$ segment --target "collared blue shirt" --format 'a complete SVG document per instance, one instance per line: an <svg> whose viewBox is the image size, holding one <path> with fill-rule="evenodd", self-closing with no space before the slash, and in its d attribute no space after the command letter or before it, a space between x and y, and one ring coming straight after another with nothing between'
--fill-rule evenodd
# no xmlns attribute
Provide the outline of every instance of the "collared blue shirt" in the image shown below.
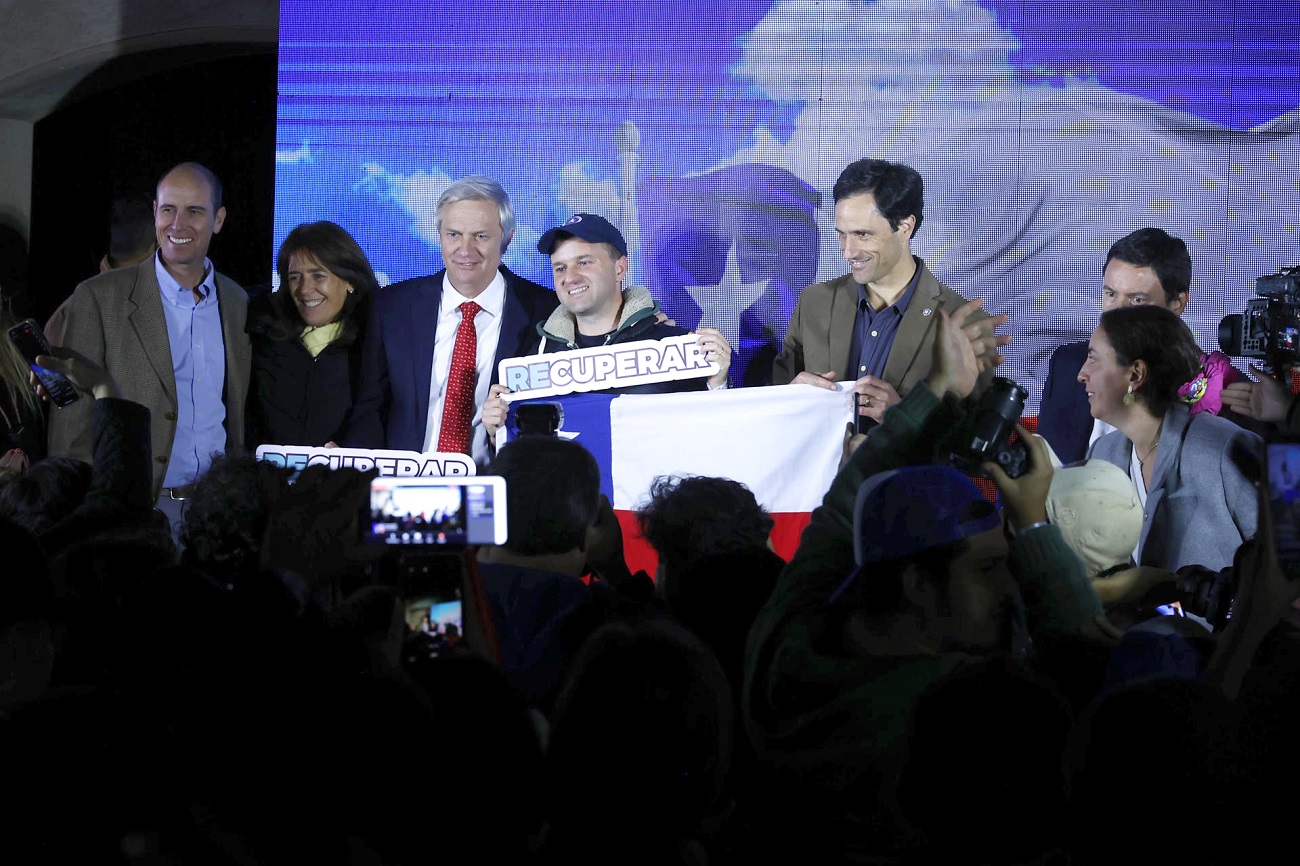
<svg viewBox="0 0 1300 866"><path fill-rule="evenodd" d="M882 376L900 325L917 288L921 269L918 262L916 271L903 292L894 303L878 311L873 308L865 285L859 285L858 310L848 359L851 365L844 379L856 380L868 375L878 377Z"/></svg>
<svg viewBox="0 0 1300 866"><path fill-rule="evenodd" d="M163 487L177 487L193 483L210 465L213 454L224 452L226 441L224 395L225 365L224 341L213 268L205 258L205 275L199 287L203 299L195 303L193 287L182 286L172 277L156 253L155 266L168 333L177 393L176 430Z"/></svg>

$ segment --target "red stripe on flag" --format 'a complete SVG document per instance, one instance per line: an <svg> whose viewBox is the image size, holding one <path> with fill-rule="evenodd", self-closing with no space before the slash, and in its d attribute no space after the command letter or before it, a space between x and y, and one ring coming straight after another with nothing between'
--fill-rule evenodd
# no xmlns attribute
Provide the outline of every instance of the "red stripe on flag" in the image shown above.
<svg viewBox="0 0 1300 866"><path fill-rule="evenodd" d="M640 528L634 512L615 509L615 514L622 528L625 558L629 568L634 573L641 569L653 577L657 568L657 557L653 549L640 533ZM771 535L775 552L788 562L797 548L803 531L810 521L811 513L777 513L772 515L775 523Z"/></svg>
<svg viewBox="0 0 1300 866"><path fill-rule="evenodd" d="M623 532L625 559L631 572L642 570L653 577L657 568L657 557L653 549L640 533L640 528L634 512L623 510L614 510ZM812 512L773 513L775 523L771 535L774 551L788 562L793 556L799 544L803 531L810 522ZM981 478L974 478L975 483L989 501L996 502L997 491L991 480ZM1021 424L1032 433L1037 431L1037 417L1030 416L1021 418Z"/></svg>

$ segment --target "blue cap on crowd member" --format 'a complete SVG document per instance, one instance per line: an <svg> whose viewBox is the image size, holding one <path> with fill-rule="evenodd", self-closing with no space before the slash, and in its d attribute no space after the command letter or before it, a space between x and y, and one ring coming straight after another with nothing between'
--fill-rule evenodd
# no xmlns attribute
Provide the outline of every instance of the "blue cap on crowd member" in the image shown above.
<svg viewBox="0 0 1300 866"><path fill-rule="evenodd" d="M876 474L863 482L857 494L853 521L855 562L858 566L830 597L834 604L848 591L863 572L875 563L902 558L1001 527L1001 516L966 475L949 466L926 465L902 468Z"/></svg>
<svg viewBox="0 0 1300 866"><path fill-rule="evenodd" d="M589 242L610 244L623 256L627 256L627 245L622 233L611 223L602 216L586 213L578 213L569 218L565 223L544 233L539 240L537 246L540 253L550 255L558 241L568 236L574 236Z"/></svg>

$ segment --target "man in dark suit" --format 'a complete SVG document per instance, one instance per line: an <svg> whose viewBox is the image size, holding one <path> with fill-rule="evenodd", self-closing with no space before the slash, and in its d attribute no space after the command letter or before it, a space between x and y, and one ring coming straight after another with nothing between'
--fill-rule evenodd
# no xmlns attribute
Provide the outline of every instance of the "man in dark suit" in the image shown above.
<svg viewBox="0 0 1300 866"><path fill-rule="evenodd" d="M1188 303L1191 277L1191 259L1185 242L1158 228L1147 227L1135 231L1116 241L1109 250L1103 272L1102 312L1126 305L1154 303L1162 305L1181 316ZM1063 344L1053 352L1039 410L1038 433L1047 439L1059 458L1067 465L1084 459L1090 443L1114 428L1092 418L1085 386L1077 378L1086 357L1088 345L1086 341Z"/></svg>
<svg viewBox="0 0 1300 866"><path fill-rule="evenodd" d="M183 163L168 171L158 183L153 209L158 252L136 266L112 270L79 284L72 296L67 311L65 345L102 367L120 384L123 398L145 405L151 412L154 496L175 527L192 484L207 469L214 454L242 448L244 404L249 384L251 349L245 330L247 295L235 281L216 272L207 256L212 237L220 231L226 217L220 182L210 170L196 163ZM51 414L49 452L91 461L91 400L81 400Z"/></svg>
<svg viewBox="0 0 1300 866"><path fill-rule="evenodd" d="M954 310L967 301L937 280L921 259L912 254L909 246L923 219L924 193L922 177L910 166L867 158L848 165L833 188L836 232L851 274L803 289L787 330L782 350L773 363L773 384L800 383L835 389L837 379L855 380L853 390L860 395L859 413L875 422L929 373L938 309ZM984 385L992 378L992 368L981 376Z"/></svg>
<svg viewBox="0 0 1300 866"><path fill-rule="evenodd" d="M529 354L537 344L536 327L559 304L554 292L511 273L500 262L513 237L515 218L509 197L497 182L482 176L470 176L453 183L438 199L436 214L444 270L432 276L409 279L380 290L374 300L362 358L359 395L343 444L354 447L426 451L445 450L444 417L459 332L472 326L464 320L465 304L472 302L474 346L469 453L481 467L488 459L487 440L482 423L482 406L496 380L499 360Z"/></svg>

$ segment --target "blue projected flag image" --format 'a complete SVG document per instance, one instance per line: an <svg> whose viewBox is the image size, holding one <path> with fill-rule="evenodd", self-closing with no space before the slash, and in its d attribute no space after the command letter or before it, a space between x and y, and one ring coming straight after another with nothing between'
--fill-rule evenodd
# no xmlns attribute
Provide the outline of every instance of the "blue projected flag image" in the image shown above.
<svg viewBox="0 0 1300 866"><path fill-rule="evenodd" d="M549 261L534 247L540 234L578 211L600 213L619 225L629 241L630 279L647 287L678 325L719 327L735 347L734 384L765 382L801 288L848 272L834 228L832 186L845 165L867 155L911 164L926 180L924 218L911 246L941 281L1011 318L1015 340L1000 371L1028 387L1033 415L1051 351L1065 341L1084 339L1097 322L1104 254L1114 240L1143 225L1159 226L1189 242L1194 276L1186 319L1205 349L1217 348L1218 319L1243 309L1258 276L1300 262L1300 58L1300 8L1288 0L1250 5L1091 0L1065 5L1037 0L841 0L691 4L677 0L542 2L489 10L421 1L371 6L325 1L281 0L275 244L302 222L331 219L356 236L384 283L441 270L435 202L452 180L486 173L505 185L519 221L503 262L520 275L551 286Z"/></svg>

